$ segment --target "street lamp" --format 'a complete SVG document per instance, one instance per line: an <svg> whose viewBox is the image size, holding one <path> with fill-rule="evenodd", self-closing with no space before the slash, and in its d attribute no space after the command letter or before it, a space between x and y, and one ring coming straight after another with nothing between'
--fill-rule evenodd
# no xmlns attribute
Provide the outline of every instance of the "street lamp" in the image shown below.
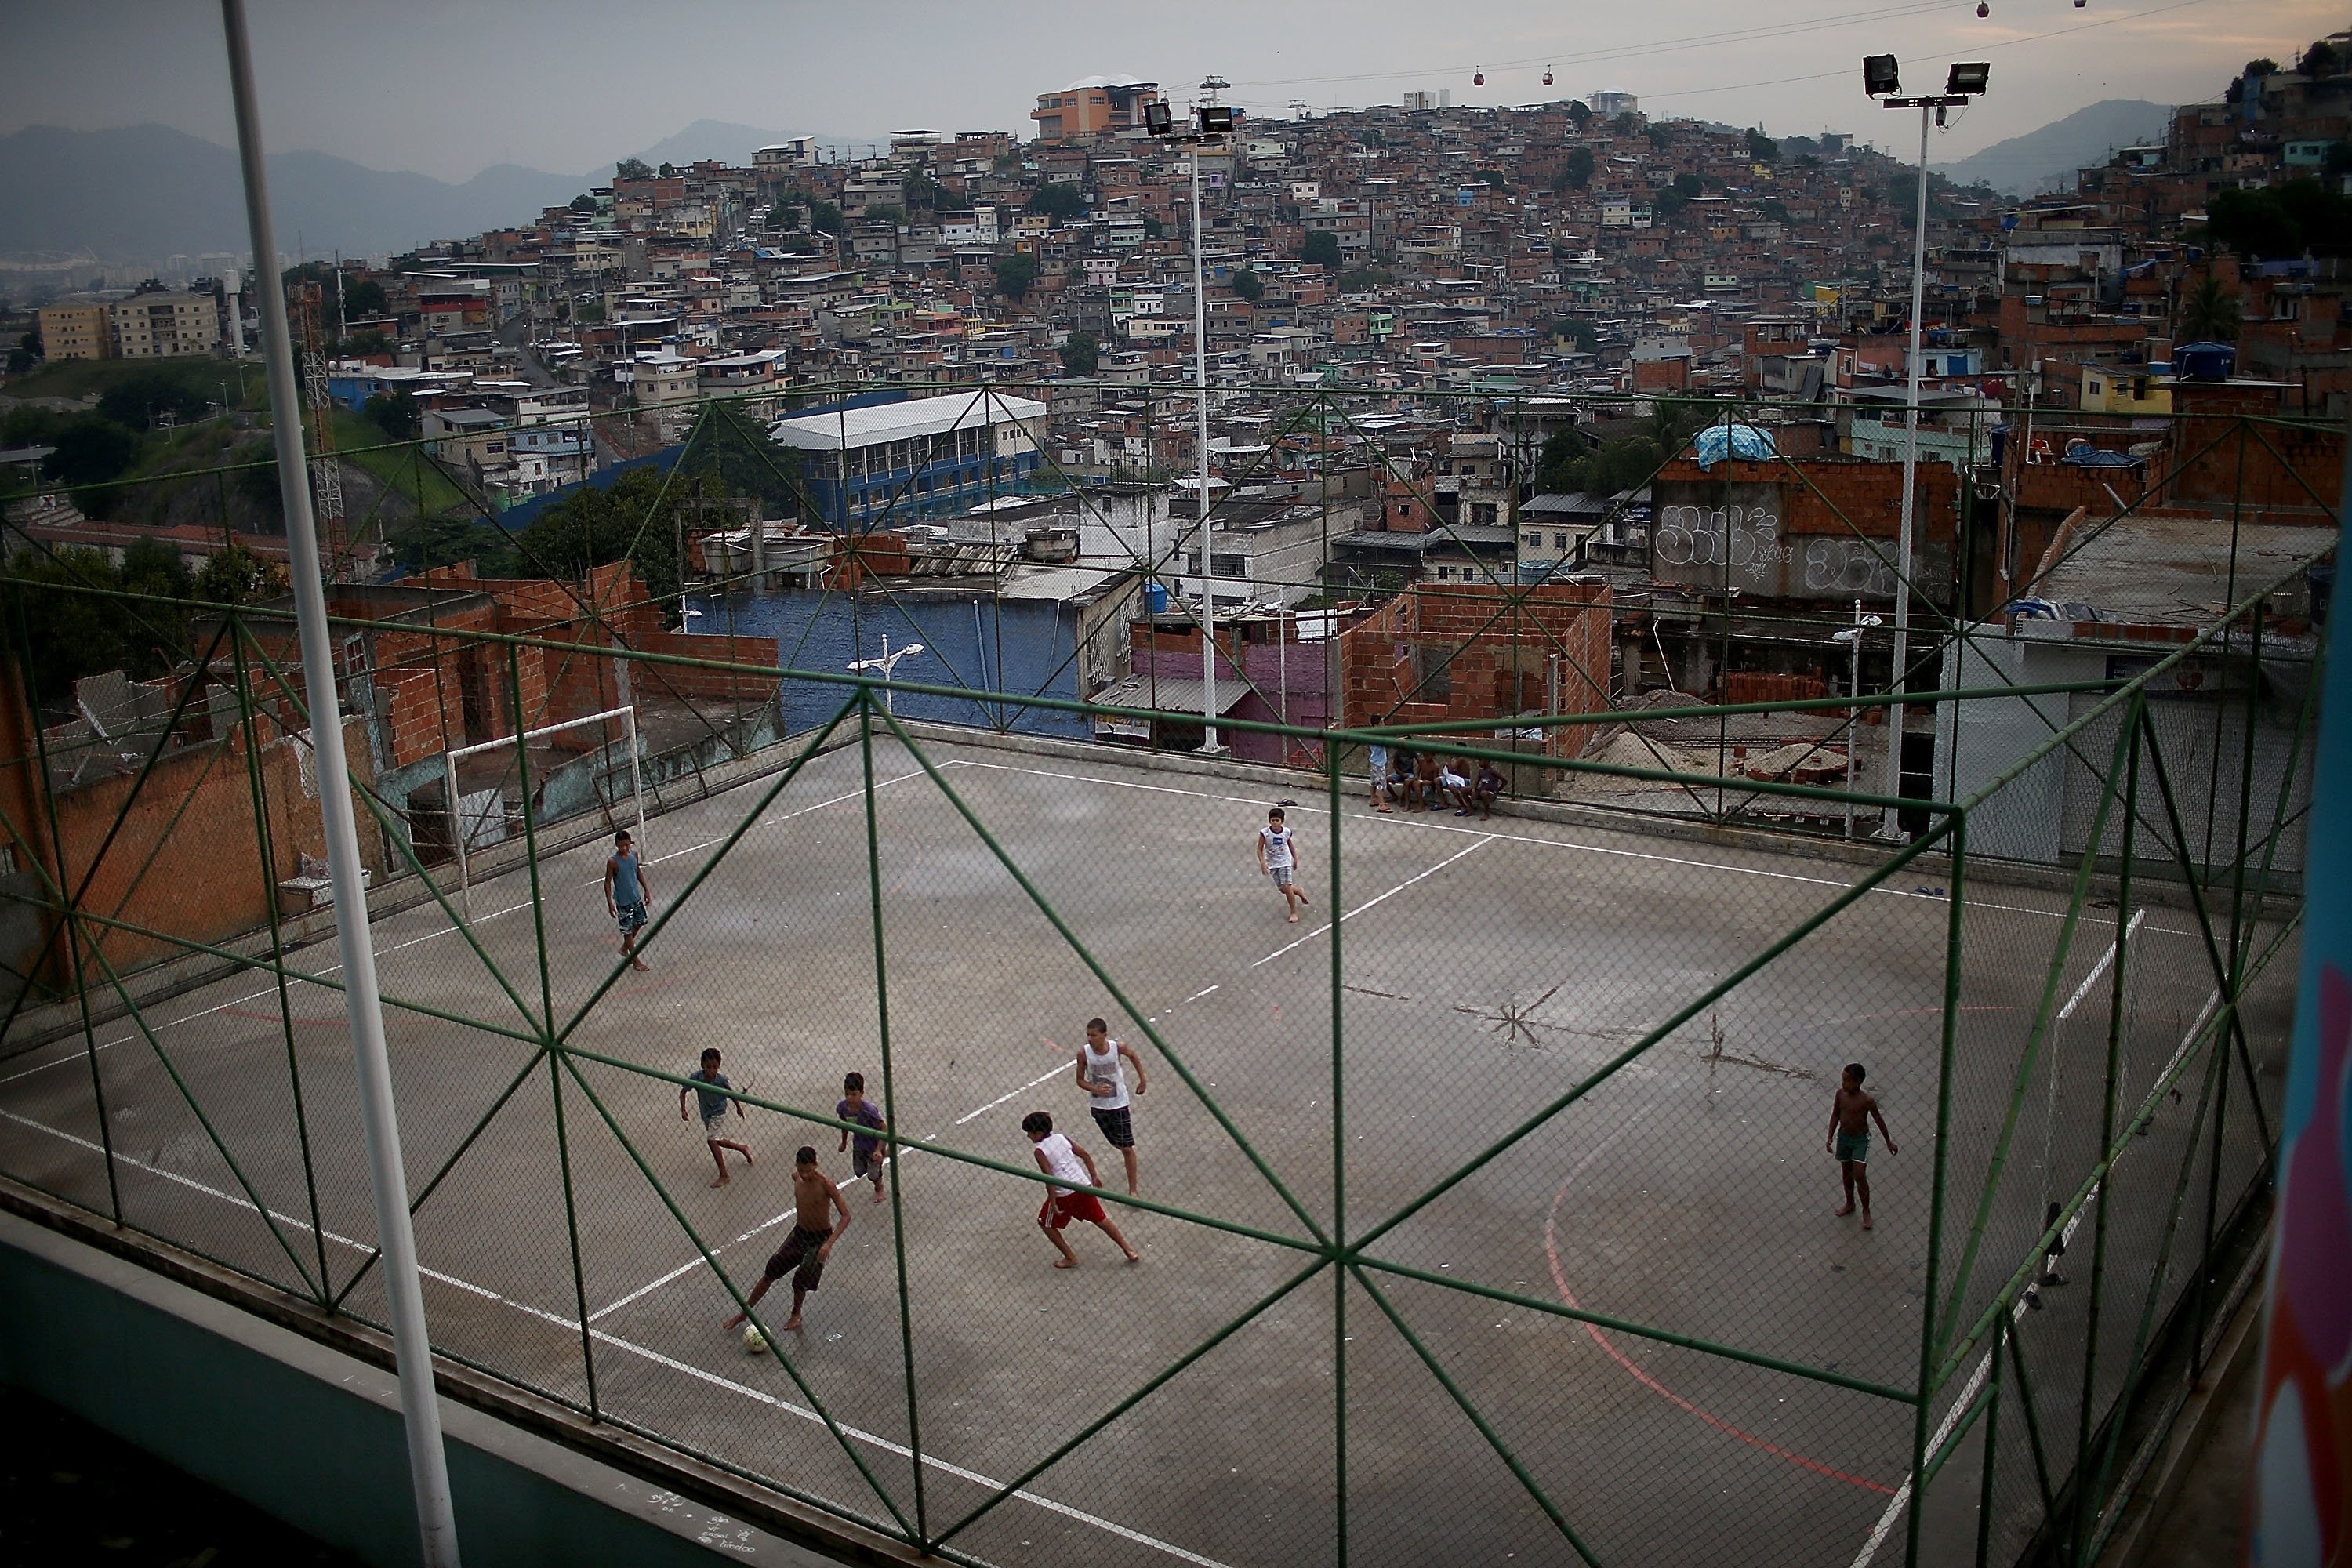
<svg viewBox="0 0 2352 1568"><path fill-rule="evenodd" d="M1222 755L1215 721L1217 714L1214 630L1213 552L1210 533L1209 459L1205 339L1204 264L1199 156L1202 144L1233 132L1235 123L1234 109L1218 103L1215 96L1231 85L1223 79L1211 75L1199 85L1207 100L1195 106L1193 130L1181 136L1175 134L1171 112L1162 101L1146 107L1146 129L1150 134L1187 143L1190 154L1196 358L1197 541L1201 552L1202 593L1204 738L1199 752Z"/></svg>
<svg viewBox="0 0 2352 1568"><path fill-rule="evenodd" d="M895 651L890 648L887 632L882 637L883 652L880 657L852 661L846 668L853 673L878 672L885 682L893 679L896 664L903 658L922 654L926 651L925 645L919 643L908 644ZM895 713L890 689L885 686L886 713Z"/></svg>
<svg viewBox="0 0 2352 1568"><path fill-rule="evenodd" d="M1832 634L1832 642L1848 645L1850 652L1850 674L1849 695L1856 700L1850 721L1850 726L1859 726L1861 721L1859 669L1860 654L1865 630L1882 625L1882 617L1874 615L1864 616L1862 613L1862 601L1853 600L1853 626ZM1855 735L1851 731L1848 736L1845 788L1846 795L1844 837L1851 838L1853 835L1853 795L1855 782Z"/></svg>
<svg viewBox="0 0 2352 1568"><path fill-rule="evenodd" d="M1890 689L1897 700L1889 709L1887 795L1900 796L1904 710L1899 700L1906 681L1910 585L1915 564L1916 478L1923 328L1925 244L1928 184L1927 142L1930 115L1940 124L1948 107L1960 106L1987 90L1990 66L1981 62L1961 62L1951 65L1943 94L1899 96L1899 65L1894 55L1866 56L1863 62L1865 91L1889 109L1917 108L1921 113L1920 149L1915 216L1915 246L1906 382L1906 425ZM1889 812L1875 836L1888 840L1901 837L1900 813Z"/></svg>

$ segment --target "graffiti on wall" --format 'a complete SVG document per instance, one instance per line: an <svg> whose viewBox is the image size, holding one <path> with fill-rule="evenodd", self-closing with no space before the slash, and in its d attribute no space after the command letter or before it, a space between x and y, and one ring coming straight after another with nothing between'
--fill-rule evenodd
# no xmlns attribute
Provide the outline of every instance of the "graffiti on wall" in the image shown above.
<svg viewBox="0 0 2352 1568"><path fill-rule="evenodd" d="M1706 588L1729 587L1762 596L1892 599L1896 589L1894 541L1825 534L1789 535L1783 525L1782 486L1768 484L1661 484L1652 534L1652 575L1658 581Z"/></svg>

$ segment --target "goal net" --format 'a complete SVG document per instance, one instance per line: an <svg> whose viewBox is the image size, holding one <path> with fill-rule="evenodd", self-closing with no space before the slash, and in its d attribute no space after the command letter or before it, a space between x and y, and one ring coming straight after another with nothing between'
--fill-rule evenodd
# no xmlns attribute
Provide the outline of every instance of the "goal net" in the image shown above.
<svg viewBox="0 0 2352 1568"><path fill-rule="evenodd" d="M569 845L630 821L642 847L646 816L636 716L634 707L618 707L446 751L442 754L448 843L457 862L461 905L470 916L469 892L474 879L519 858L525 842L535 838L542 850Z"/></svg>

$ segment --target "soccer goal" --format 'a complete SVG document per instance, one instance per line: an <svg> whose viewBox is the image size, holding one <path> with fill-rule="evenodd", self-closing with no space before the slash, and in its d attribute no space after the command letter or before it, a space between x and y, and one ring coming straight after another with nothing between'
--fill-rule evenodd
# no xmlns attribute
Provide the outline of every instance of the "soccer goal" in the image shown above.
<svg viewBox="0 0 2352 1568"><path fill-rule="evenodd" d="M642 851L646 817L636 712L626 705L444 752L444 786L449 813L450 838L457 865L461 910L470 918L471 860L500 845L594 814L603 826L629 815L617 809L623 803L612 785L625 758L628 805L635 818L634 833ZM503 765L485 769L476 759L503 752L508 757ZM549 756L532 762L524 750L544 742ZM622 732L617 740L604 738L604 728L617 723Z"/></svg>

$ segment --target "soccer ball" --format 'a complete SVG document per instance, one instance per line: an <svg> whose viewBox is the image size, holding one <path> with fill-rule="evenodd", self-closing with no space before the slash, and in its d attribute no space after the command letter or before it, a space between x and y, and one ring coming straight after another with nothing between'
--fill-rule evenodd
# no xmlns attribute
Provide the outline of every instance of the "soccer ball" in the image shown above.
<svg viewBox="0 0 2352 1568"><path fill-rule="evenodd" d="M758 1354L767 1351L767 1342L757 1326L747 1324L742 1332L742 1345L747 1353Z"/></svg>

